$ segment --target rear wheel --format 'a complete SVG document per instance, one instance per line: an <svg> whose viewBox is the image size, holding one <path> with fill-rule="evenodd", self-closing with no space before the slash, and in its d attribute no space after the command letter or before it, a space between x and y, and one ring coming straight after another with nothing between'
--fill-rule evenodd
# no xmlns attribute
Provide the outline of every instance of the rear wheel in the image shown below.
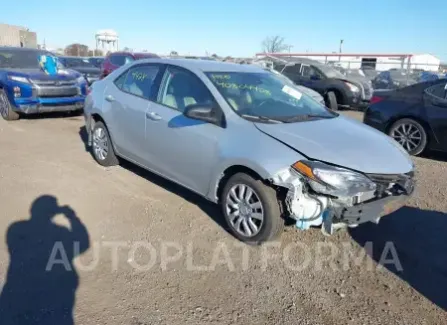
<svg viewBox="0 0 447 325"><path fill-rule="evenodd" d="M408 118L404 118L394 123L391 127L388 134L394 139L411 155L419 155L426 149L428 141L427 134L424 127L420 123L415 120Z"/></svg>
<svg viewBox="0 0 447 325"><path fill-rule="evenodd" d="M330 91L326 94L325 102L327 107L334 111L338 110L338 106L336 94L334 92Z"/></svg>
<svg viewBox="0 0 447 325"><path fill-rule="evenodd" d="M15 113L12 109L12 106L4 90L0 88L0 113L4 120L10 121L19 119L19 115L16 111Z"/></svg>
<svg viewBox="0 0 447 325"><path fill-rule="evenodd" d="M249 244L257 244L274 239L282 233L284 226L284 220L281 216L280 207L277 198L276 190L265 184L261 180L257 180L244 173L237 173L229 179L225 186L221 196L221 206L228 226L233 235L240 240Z"/></svg>
<svg viewBox="0 0 447 325"><path fill-rule="evenodd" d="M116 166L119 162L114 152L113 146L107 129L103 122L97 121L93 129L92 152L95 159L100 165L108 167L109 166Z"/></svg>

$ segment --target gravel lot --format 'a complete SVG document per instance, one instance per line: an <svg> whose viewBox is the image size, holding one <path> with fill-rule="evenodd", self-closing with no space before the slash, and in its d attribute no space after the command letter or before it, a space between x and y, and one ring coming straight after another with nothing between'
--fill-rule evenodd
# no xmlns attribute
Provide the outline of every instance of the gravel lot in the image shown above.
<svg viewBox="0 0 447 325"><path fill-rule="evenodd" d="M447 305L447 214L447 158L439 155L428 158L416 158L418 191L406 207L385 218L380 225L366 225L325 238L317 228L303 233L289 226L277 246L248 247L240 244L224 229L219 211L215 206L177 186L127 163L120 167L105 169L96 164L84 147L83 118L50 116L42 119L25 119L10 124L0 120L0 283L5 286L0 299L1 325L9 325L4 317L14 311L27 315L34 315L37 308L48 324L70 324L70 309L73 305L74 324L251 324L445 324ZM72 241L80 242L81 256L74 259L75 268L70 272L64 270L65 264L52 265L51 271L44 272L52 253L57 252L57 260L63 262L72 259ZM69 208L54 209L54 200L42 195L53 195L61 206L69 206L79 218L79 223ZM16 258L7 279L10 256L7 245ZM53 250L55 241L62 241L67 251ZM363 246L371 253L362 260ZM58 306L68 307L67 311L57 314ZM116 254L110 245L121 245ZM346 258L346 252L354 253L356 258ZM361 113L346 113L360 119ZM30 212L30 206L38 198L38 202ZM384 266L377 265L381 259Z"/></svg>

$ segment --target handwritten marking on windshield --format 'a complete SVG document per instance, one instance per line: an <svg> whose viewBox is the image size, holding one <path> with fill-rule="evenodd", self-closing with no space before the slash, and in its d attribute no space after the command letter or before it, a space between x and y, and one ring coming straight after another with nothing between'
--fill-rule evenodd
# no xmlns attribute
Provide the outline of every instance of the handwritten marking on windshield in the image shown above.
<svg viewBox="0 0 447 325"><path fill-rule="evenodd" d="M145 81L143 80L147 79L148 75L146 73L140 72L132 72L132 75L133 79L140 81Z"/></svg>
<svg viewBox="0 0 447 325"><path fill-rule="evenodd" d="M261 93L267 96L272 96L271 91L264 88L252 85L244 84L239 84L226 82L216 81L216 85L223 88L230 89L249 90Z"/></svg>
<svg viewBox="0 0 447 325"><path fill-rule="evenodd" d="M212 79L217 80L227 80L231 79L231 76L229 75L217 74L213 74L211 75Z"/></svg>

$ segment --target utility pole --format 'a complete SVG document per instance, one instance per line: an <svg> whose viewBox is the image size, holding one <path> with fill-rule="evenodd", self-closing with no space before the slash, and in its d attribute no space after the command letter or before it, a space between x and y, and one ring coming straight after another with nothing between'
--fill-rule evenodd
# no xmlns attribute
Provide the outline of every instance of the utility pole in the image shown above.
<svg viewBox="0 0 447 325"><path fill-rule="evenodd" d="M341 39L339 45L339 61L341 61L342 46L344 41L345 40Z"/></svg>

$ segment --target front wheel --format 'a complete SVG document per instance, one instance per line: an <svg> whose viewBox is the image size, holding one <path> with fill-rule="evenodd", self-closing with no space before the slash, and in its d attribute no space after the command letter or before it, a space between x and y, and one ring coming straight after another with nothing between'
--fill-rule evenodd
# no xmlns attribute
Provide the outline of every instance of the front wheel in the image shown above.
<svg viewBox="0 0 447 325"><path fill-rule="evenodd" d="M402 146L410 155L414 155L416 156L420 154L425 150L427 146L428 140L427 134L424 127L417 121L410 118L404 118L394 123L391 127L388 134Z"/></svg>
<svg viewBox="0 0 447 325"><path fill-rule="evenodd" d="M233 235L240 240L249 244L257 244L274 239L282 233L284 228L284 220L281 216L280 208L275 189L265 184L261 180L257 180L244 173L237 173L228 180L221 195L220 202L225 219L230 230Z"/></svg>
<svg viewBox="0 0 447 325"><path fill-rule="evenodd" d="M9 121L18 120L20 116L17 112L12 111L12 106L4 90L0 89L0 113L3 119Z"/></svg>

